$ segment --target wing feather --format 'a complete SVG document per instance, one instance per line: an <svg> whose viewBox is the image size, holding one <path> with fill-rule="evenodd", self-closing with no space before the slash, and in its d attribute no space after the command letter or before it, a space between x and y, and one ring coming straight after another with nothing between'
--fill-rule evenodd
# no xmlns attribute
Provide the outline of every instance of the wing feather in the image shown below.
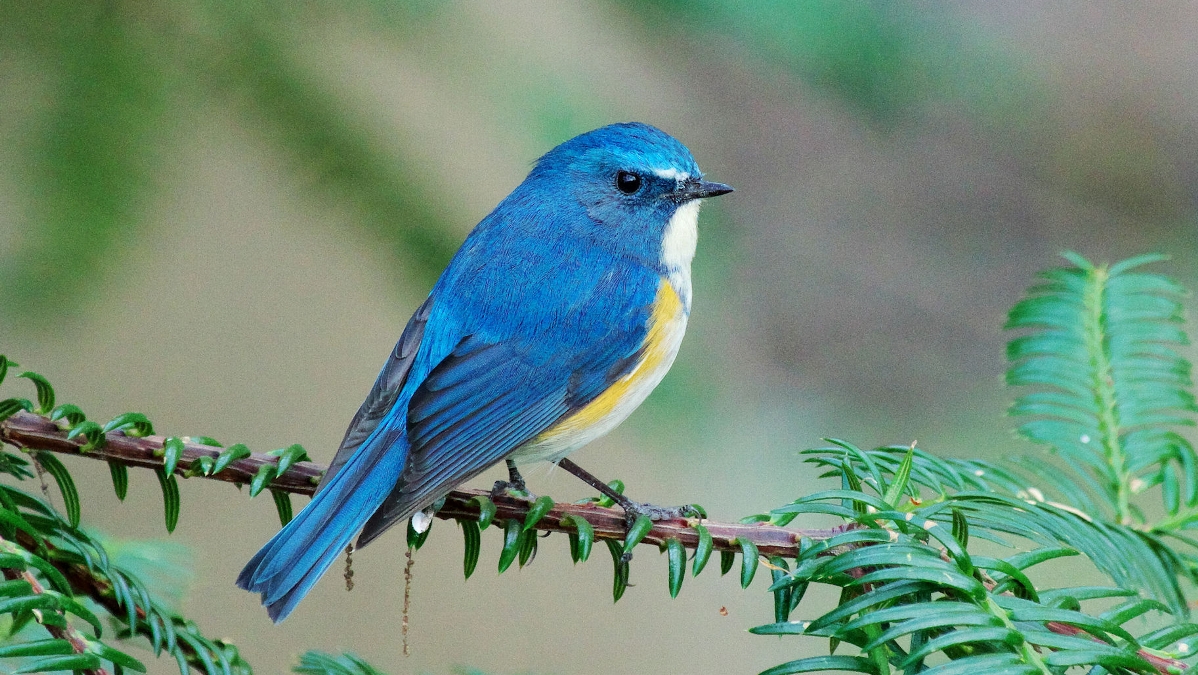
<svg viewBox="0 0 1198 675"><path fill-rule="evenodd" d="M408 434L412 450L396 487L364 527L357 544L363 547L393 524L409 518L413 513L493 465L567 412L566 393L569 371L562 368L545 368L543 363L532 362L520 346L510 341L492 345L469 336L431 372L409 401ZM565 377L551 377L547 373L561 372Z"/></svg>
<svg viewBox="0 0 1198 675"><path fill-rule="evenodd" d="M340 446L317 489L317 495L325 488L351 457L376 430L381 422L393 408L410 372L424 334L433 303L431 294L412 316L365 400L349 424Z"/></svg>
<svg viewBox="0 0 1198 675"><path fill-rule="evenodd" d="M514 335L467 334L427 374L407 402L406 430L410 453L396 485L362 530L357 545L362 547L391 527L506 457L564 417L584 407L634 368L642 356L657 284L625 281L637 291L629 294L597 292L586 302L576 304L568 314L553 316L537 330L526 330ZM571 323L581 316L588 317L586 326ZM653 271L644 271L650 281L660 280Z"/></svg>

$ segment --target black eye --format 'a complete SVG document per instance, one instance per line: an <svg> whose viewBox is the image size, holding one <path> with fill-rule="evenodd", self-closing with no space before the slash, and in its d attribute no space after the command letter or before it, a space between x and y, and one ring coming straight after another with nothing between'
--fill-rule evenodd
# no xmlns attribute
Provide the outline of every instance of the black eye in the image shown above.
<svg viewBox="0 0 1198 675"><path fill-rule="evenodd" d="M637 174L625 171L619 171L616 177L616 186L622 192L626 194L633 194L640 188L642 181L641 177Z"/></svg>

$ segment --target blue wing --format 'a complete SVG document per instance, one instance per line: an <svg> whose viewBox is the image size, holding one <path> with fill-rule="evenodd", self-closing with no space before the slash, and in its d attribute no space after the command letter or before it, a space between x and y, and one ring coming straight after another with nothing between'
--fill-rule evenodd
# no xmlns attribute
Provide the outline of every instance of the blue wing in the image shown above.
<svg viewBox="0 0 1198 675"><path fill-rule="evenodd" d="M400 477L384 503L366 523L357 545L364 546L393 524L402 521L453 488L484 471L567 412L566 393L568 377L547 375L546 369L558 370L563 364L538 364L530 360L526 350L514 343L488 343L476 338L467 338L432 371L412 396L408 409L409 458Z"/></svg>
<svg viewBox="0 0 1198 675"><path fill-rule="evenodd" d="M606 338L579 351L572 346L547 354L539 346L512 339L497 343L474 336L467 337L428 376L412 396L408 408L409 458L393 491L366 524L357 543L363 547L391 526L492 466L563 417L586 405L636 364L651 306L645 303L604 314L611 327Z"/></svg>

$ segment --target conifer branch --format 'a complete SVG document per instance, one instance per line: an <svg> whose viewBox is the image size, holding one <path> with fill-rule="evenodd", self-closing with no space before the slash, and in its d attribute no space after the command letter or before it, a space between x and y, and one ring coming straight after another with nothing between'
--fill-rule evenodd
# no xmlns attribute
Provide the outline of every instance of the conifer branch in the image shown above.
<svg viewBox="0 0 1198 675"><path fill-rule="evenodd" d="M104 443L88 451L83 450L85 438L68 439L66 430L44 416L21 411L0 422L0 441L26 450L47 451L153 469L165 468L164 436L131 437L117 431L106 433ZM800 540L822 541L845 531L846 527L815 530L791 529L763 523L723 523L693 518L656 522L641 542L662 547L668 539L678 539L687 549L698 546L698 532L692 526L701 522L711 535L714 549L741 553L743 541L752 542L762 556L796 557ZM627 532L627 524L622 510L591 503L555 503L536 525L536 529L547 532L576 532L576 527L568 522L572 518L582 518L592 525L596 539L623 542ZM232 462L221 471L208 475L203 473L199 460L206 457L214 460L220 455L221 449L186 441L174 472L180 476L209 478L239 484L249 484L263 466L277 464L278 457L257 453ZM324 466L311 462L297 462L270 483L270 490L312 496L324 472ZM479 490L455 490L448 494L436 515L442 519L477 520L481 515L477 497L491 497L490 492ZM493 521L524 520L532 502L500 494L493 499L496 510ZM1138 653L1164 675L1180 673L1188 664L1142 648ZM1064 635L1092 637L1078 627L1048 621L1044 626L1052 632ZM73 569L72 585L87 586L86 580L77 579L79 570ZM94 587L89 595L104 596Z"/></svg>
<svg viewBox="0 0 1198 675"><path fill-rule="evenodd" d="M21 411L0 422L0 441L29 450L46 451L120 463L141 468L162 469L164 465L164 436L131 437L117 431L107 433L103 444L86 452L82 450L84 438L68 439L66 430L43 416ZM794 558L798 551L798 543L803 537L819 542L845 530L841 528L810 530L789 529L762 523L725 523L703 520L703 524L711 534L715 550L741 553L743 541L751 541L762 555ZM539 531L576 532L576 527L568 522L570 517L581 517L593 526L596 540L623 541L627 530L623 511L617 508L606 508L593 503L558 503L535 525ZM221 449L186 441L174 473L182 477L199 477L241 484L250 484L262 466L277 464L278 457L257 453L232 462L221 471L207 476L200 469L199 460L204 457L216 459ZM324 472L324 467L314 462L297 462L270 483L270 489L311 497ZM699 519L656 521L642 542L658 546L672 538L679 539L686 548L694 548L698 543L698 532L692 527ZM480 509L474 498L491 494L480 490L455 490L448 494L436 516L443 519L479 519ZM514 497L499 496L494 502L496 507L495 522L513 519L524 521L531 503Z"/></svg>
<svg viewBox="0 0 1198 675"><path fill-rule="evenodd" d="M119 601L111 580L95 573L86 565L50 556L48 562L61 573L75 593L86 596L102 607L113 617L126 624L130 635L138 635L153 643L154 631L149 624L153 619L142 605L135 606L132 612ZM193 643L185 640L178 640L177 645L189 667L200 673L206 673L204 658ZM67 629L46 625L48 631L56 637L69 640L77 653L84 653L87 646L86 639L68 625ZM57 548L52 543L43 539L35 539L23 532L17 531L14 542L29 552L36 552L39 548L52 552ZM30 572L5 569L4 573L7 578L22 578L32 585L35 592L42 593L42 586ZM83 671L88 675L110 675L103 668ZM132 625L128 624L127 616L132 616L135 620Z"/></svg>
<svg viewBox="0 0 1198 675"><path fill-rule="evenodd" d="M61 612L55 609L39 609L33 611L38 620L50 635L57 639L67 641L70 645L75 654L88 654L88 640L66 621L65 617L61 617L57 625L42 620L43 612ZM22 580L29 584L34 594L41 596L45 591L44 587L36 577L28 571L5 567L2 571L4 579L13 580ZM109 675L104 668L87 668L77 671L85 675ZM4 539L0 536L0 545L11 545Z"/></svg>

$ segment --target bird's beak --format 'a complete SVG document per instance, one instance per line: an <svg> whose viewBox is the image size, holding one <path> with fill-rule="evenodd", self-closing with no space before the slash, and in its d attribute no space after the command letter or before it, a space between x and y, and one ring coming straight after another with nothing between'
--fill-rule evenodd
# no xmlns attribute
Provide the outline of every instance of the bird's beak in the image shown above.
<svg viewBox="0 0 1198 675"><path fill-rule="evenodd" d="M691 200L717 196L729 193L735 191L732 187L725 184L701 180L692 178L684 182L676 194L680 201L687 201Z"/></svg>

